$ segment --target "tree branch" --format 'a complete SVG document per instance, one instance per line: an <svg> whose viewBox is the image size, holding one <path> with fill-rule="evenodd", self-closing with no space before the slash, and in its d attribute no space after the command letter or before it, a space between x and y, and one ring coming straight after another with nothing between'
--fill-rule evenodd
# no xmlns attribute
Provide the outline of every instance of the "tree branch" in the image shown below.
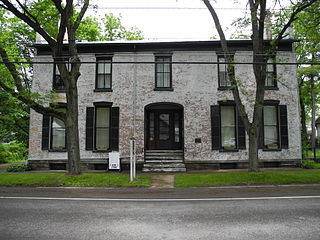
<svg viewBox="0 0 320 240"><path fill-rule="evenodd" d="M35 22L29 17L25 14L20 11L8 0L0 0L4 5L6 9L22 20L26 23L37 32L48 42L51 47L56 47L56 41L41 27L39 23Z"/></svg>
<svg viewBox="0 0 320 240"><path fill-rule="evenodd" d="M314 3L320 0L310 0L309 2L305 3L305 0L303 4L297 7L297 9L292 12L288 21L282 29L274 41L274 42L275 47L278 43L284 36L283 36L285 32L290 26L297 18L297 14L299 13L310 6Z"/></svg>
<svg viewBox="0 0 320 240"><path fill-rule="evenodd" d="M73 29L76 29L74 30L78 29L79 26L88 8L89 4L89 0L85 0L80 12L75 21L73 25Z"/></svg>

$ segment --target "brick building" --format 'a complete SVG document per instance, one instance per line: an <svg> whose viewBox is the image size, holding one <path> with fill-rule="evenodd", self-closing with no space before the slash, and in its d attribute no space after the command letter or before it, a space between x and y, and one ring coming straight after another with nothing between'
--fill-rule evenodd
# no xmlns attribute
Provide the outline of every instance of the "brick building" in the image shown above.
<svg viewBox="0 0 320 240"><path fill-rule="evenodd" d="M100 169L105 167L110 151L119 151L122 167L127 167L129 161L130 147L129 139L134 136L136 140L138 167L146 171L155 170L168 170L185 171L185 169L220 168L247 168L248 148L248 140L240 117L236 110L228 79L219 41L189 41L187 42L132 42L78 43L78 49L82 64L80 69L81 75L78 82L79 102L79 126L81 161L84 167L92 169ZM301 158L298 85L296 75L296 65L275 64L296 61L292 40L284 40L279 43L278 51L274 61L267 68L267 74L264 113L264 127L261 135L259 155L261 167L281 166L298 162ZM38 168L49 168L64 167L67 159L64 125L60 120L31 111L29 163ZM33 91L43 94L54 89L59 96L56 100L63 111L65 96L63 92L63 83L54 64L35 64L34 69ZM235 64L235 75L241 86L241 96L247 111L251 117L255 90L255 83L252 64ZM228 44L235 61L241 63L252 63L252 42L248 40L229 40ZM38 43L35 62L52 62L48 45ZM220 64L200 64L211 62ZM161 162L162 168L158 168Z"/></svg>

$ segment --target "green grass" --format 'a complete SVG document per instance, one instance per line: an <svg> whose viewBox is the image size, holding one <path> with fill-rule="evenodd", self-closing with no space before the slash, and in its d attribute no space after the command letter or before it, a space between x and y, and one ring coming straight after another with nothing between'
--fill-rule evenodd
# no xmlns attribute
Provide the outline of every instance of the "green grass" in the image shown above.
<svg viewBox="0 0 320 240"><path fill-rule="evenodd" d="M76 176L67 175L61 174L0 174L0 186L60 186L83 187L150 187L151 177L149 176L137 176L136 180L132 183L129 182L129 175L99 174L84 174Z"/></svg>
<svg viewBox="0 0 320 240"><path fill-rule="evenodd" d="M283 171L279 172L270 172L248 173L227 173L205 174L180 174L176 175L175 180L175 187L203 187L216 186L239 185L247 185L280 184L301 184L320 183L320 171Z"/></svg>
<svg viewBox="0 0 320 240"><path fill-rule="evenodd" d="M309 158L313 158L314 157L314 153L313 150L307 150L306 153L306 157ZM320 149L317 149L316 151L316 155L317 159L320 159Z"/></svg>

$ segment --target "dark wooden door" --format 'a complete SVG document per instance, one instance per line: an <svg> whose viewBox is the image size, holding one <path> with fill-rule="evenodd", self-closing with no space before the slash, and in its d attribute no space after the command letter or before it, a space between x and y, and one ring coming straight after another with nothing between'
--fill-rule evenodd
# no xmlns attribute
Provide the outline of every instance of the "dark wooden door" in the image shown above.
<svg viewBox="0 0 320 240"><path fill-rule="evenodd" d="M147 133L148 141L148 149L168 150L175 149L181 149L182 145L182 112L179 110L154 110L149 112L148 117L148 135Z"/></svg>

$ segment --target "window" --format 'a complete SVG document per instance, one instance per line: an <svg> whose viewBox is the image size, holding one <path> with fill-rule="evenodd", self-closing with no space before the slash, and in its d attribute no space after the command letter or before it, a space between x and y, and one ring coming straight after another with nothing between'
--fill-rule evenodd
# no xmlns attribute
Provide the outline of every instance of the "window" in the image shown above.
<svg viewBox="0 0 320 240"><path fill-rule="evenodd" d="M53 73L54 71L53 82L53 90L57 91L58 92L64 92L65 90L64 83L59 71L58 67L56 63L54 63L54 68ZM71 69L71 65L69 61L69 59L63 59L63 61L65 61L67 65L67 70L70 71ZM57 61L59 61L58 59Z"/></svg>
<svg viewBox="0 0 320 240"><path fill-rule="evenodd" d="M101 151L110 151L119 149L119 107L112 107L112 102L96 102L93 107L87 107L86 116L86 150Z"/></svg>
<svg viewBox="0 0 320 240"><path fill-rule="evenodd" d="M275 58L273 57L274 58L269 58L268 62L266 69L266 73L265 88L268 89L276 89L277 87L277 83L276 78L277 80L276 67Z"/></svg>
<svg viewBox="0 0 320 240"><path fill-rule="evenodd" d="M287 149L289 144L288 143L288 133L287 110L287 105L279 105L279 101L271 100L265 100L265 105L263 109L263 126L261 129L259 141L259 147L265 150L276 150Z"/></svg>
<svg viewBox="0 0 320 240"><path fill-rule="evenodd" d="M211 106L211 113L212 135L212 150L229 151L234 151L240 149L246 149L245 131L242 119L241 118L236 110L236 107L234 101L228 101L226 102L220 102L221 105Z"/></svg>
<svg viewBox="0 0 320 240"><path fill-rule="evenodd" d="M66 151L66 132L65 125L63 121L57 118L46 115L43 115L42 132L42 147L41 145L42 150ZM57 110L62 112L66 112L66 104L64 103L60 103L57 108Z"/></svg>
<svg viewBox="0 0 320 240"><path fill-rule="evenodd" d="M95 149L98 150L108 150L110 147L110 108L108 107L96 107L95 129Z"/></svg>
<svg viewBox="0 0 320 240"><path fill-rule="evenodd" d="M50 149L55 150L61 150L66 149L66 140L65 125L63 121L54 117L52 117L51 124L51 144Z"/></svg>
<svg viewBox="0 0 320 240"><path fill-rule="evenodd" d="M227 64L225 64L226 60L224 57L224 56L219 55L221 56L218 56L218 63L219 61L218 68L218 73L219 89L229 89L231 87L231 83L229 77L228 78L227 68Z"/></svg>
<svg viewBox="0 0 320 240"><path fill-rule="evenodd" d="M155 65L155 79L156 77L155 86L155 90L172 90L172 67L171 60L172 60L171 56L156 56L155 59L156 64Z"/></svg>
<svg viewBox="0 0 320 240"><path fill-rule="evenodd" d="M227 150L236 149L236 134L235 113L235 107L233 106L220 106L221 127L221 148Z"/></svg>
<svg viewBox="0 0 320 240"><path fill-rule="evenodd" d="M96 70L96 90L105 91L110 91L112 88L112 58L110 57L106 57L108 58L99 58L97 59Z"/></svg>

